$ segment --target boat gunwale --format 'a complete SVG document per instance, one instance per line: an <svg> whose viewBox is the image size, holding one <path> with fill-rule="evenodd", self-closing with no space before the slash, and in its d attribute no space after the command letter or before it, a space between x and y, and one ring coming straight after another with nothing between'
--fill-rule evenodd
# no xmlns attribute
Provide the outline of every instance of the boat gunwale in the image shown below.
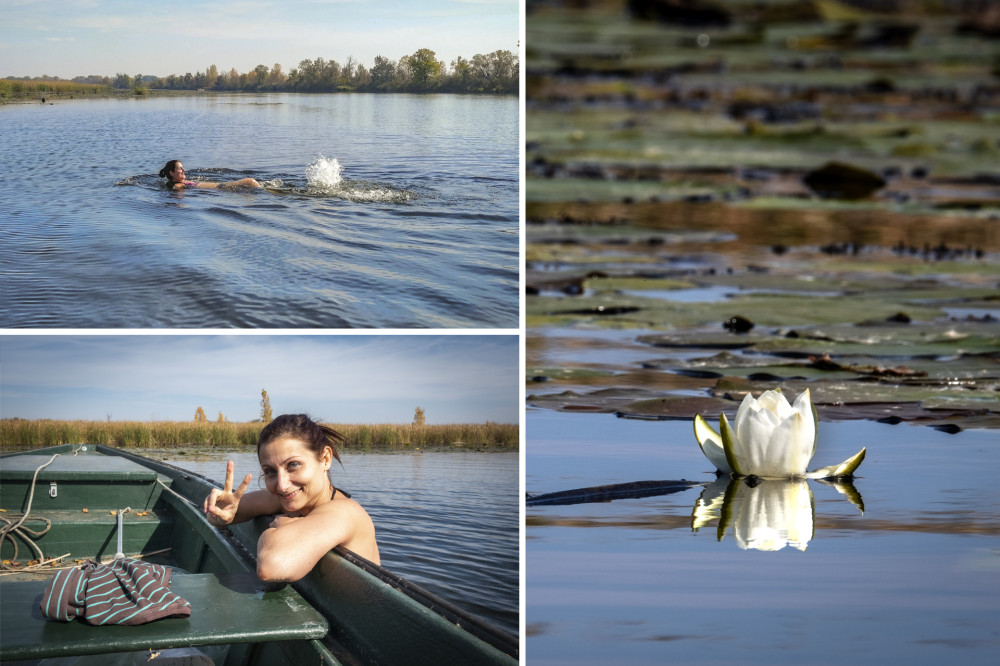
<svg viewBox="0 0 1000 666"><path fill-rule="evenodd" d="M426 609L438 617L514 660L519 660L520 646L517 637L443 598L362 557L342 546L337 546L323 557L338 556ZM93 446L93 453L126 458L173 480L172 487L164 485L164 500L173 503L166 495L175 494L199 508L202 497L194 498L191 488L176 487L176 481L192 482L205 490L222 486L219 482L206 476L163 461L158 461L124 449L99 444ZM222 540L253 568L257 556L228 529L220 529L216 532ZM63 445L38 449L0 454L0 459L19 455L78 450L78 445ZM315 606L316 602L312 601L313 589L320 590L320 586L310 585L304 580L292 583L292 587L310 603Z"/></svg>
<svg viewBox="0 0 1000 666"><path fill-rule="evenodd" d="M459 626L468 633L513 658L519 658L520 648L517 637L461 608L455 604L341 546L336 546L331 552L393 588L452 624ZM96 445L97 450L106 454L123 456L143 464L165 468L171 471L167 476L178 475L197 478L213 488L221 486L219 482L211 478L166 462L153 460L139 454L103 445ZM239 540L227 530L220 530L221 534L233 545L253 562L257 559ZM307 601L311 595L308 586L296 582L291 584ZM189 501L196 501L188 496Z"/></svg>

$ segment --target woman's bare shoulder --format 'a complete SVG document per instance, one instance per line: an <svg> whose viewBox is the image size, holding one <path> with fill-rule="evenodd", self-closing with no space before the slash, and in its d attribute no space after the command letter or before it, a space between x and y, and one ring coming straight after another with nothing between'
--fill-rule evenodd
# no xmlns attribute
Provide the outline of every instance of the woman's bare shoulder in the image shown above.
<svg viewBox="0 0 1000 666"><path fill-rule="evenodd" d="M343 493L338 492L332 500L317 507L316 511L326 515L338 516L342 517L359 513L366 513L363 507L353 499L344 495Z"/></svg>

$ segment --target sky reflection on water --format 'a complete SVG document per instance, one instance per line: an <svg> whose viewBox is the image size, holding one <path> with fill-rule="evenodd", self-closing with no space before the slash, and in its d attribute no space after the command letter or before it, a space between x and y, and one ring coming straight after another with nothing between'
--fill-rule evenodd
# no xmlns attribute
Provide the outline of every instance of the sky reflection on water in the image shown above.
<svg viewBox="0 0 1000 666"><path fill-rule="evenodd" d="M855 486L864 503L864 513L833 486L811 482L806 512L802 493L788 498L794 510L785 516L795 530L812 533L802 552L791 546L774 553L737 547L747 541L747 521L734 510L720 542L717 521L708 515L695 532L700 487L668 495L593 504L528 507L526 532L527 654L530 663L824 663L897 661L987 663L1000 647L996 629L1000 616L1000 491L992 478L1000 463L995 431L969 430L952 436L926 427L853 422L821 422L816 464L835 462L863 444L870 451ZM654 478L714 482L710 464L700 454L688 421L633 421L606 415L557 413L529 409L526 487L528 494Z"/></svg>

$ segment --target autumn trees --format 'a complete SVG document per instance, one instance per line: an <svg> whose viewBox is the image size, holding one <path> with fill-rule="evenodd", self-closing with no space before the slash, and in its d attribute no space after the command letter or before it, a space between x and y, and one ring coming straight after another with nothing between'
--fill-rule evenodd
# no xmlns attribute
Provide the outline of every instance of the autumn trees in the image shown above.
<svg viewBox="0 0 1000 666"><path fill-rule="evenodd" d="M270 423L273 419L272 410L269 397L266 390L262 389L261 394L262 396L260 406L261 404L260 418L265 424Z"/></svg>
<svg viewBox="0 0 1000 666"><path fill-rule="evenodd" d="M320 58L303 60L286 74L278 62L269 68L262 64L248 72L240 73L234 68L222 73L214 63L203 72L172 75L149 82L149 87L188 90L198 89L228 91L271 92L431 92L517 94L519 77L518 56L510 51L500 50L487 54L476 54L470 60L460 56L448 64L438 59L434 50L423 48L394 61L380 55L376 56L371 66L367 67L350 56L344 63ZM125 75L119 75L125 84Z"/></svg>

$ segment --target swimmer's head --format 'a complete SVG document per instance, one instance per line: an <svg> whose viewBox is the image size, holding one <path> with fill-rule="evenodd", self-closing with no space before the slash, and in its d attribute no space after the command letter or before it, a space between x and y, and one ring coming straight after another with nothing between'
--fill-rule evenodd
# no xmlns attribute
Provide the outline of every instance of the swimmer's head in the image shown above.
<svg viewBox="0 0 1000 666"><path fill-rule="evenodd" d="M264 427L259 436L257 450L259 457L263 447L274 441L288 438L297 440L312 452L317 460L321 459L327 446L331 449L332 457L341 463L337 449L337 443L343 444L345 440L344 436L327 425L317 423L304 414L286 414L277 417Z"/></svg>
<svg viewBox="0 0 1000 666"><path fill-rule="evenodd" d="M175 182L181 182L184 178L185 172L179 160L169 160L164 167L159 172L159 176Z"/></svg>

